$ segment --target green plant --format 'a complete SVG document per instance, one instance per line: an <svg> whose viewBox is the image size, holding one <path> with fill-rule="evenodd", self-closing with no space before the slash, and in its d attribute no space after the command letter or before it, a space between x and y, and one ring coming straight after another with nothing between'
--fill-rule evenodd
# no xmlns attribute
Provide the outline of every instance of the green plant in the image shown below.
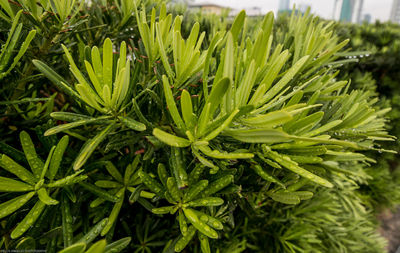
<svg viewBox="0 0 400 253"><path fill-rule="evenodd" d="M54 198L58 195L59 189L76 183L84 180L88 177L85 175L80 175L80 172L66 176L62 178L55 180L58 171L62 160L62 157L68 145L68 136L62 138L58 144L52 147L48 156L44 163L37 155L32 141L29 135L25 132L20 132L20 139L26 158L32 171L26 169L11 158L4 154L1 155L0 166L4 169L18 177L23 182L15 180L11 178L5 177L0 178L1 185L0 192L28 192L1 204L1 208L0 217L3 218L13 213L19 209L37 194L38 199L33 207L30 211L18 225L11 234L11 238L15 239L24 234L35 222L39 217L47 205L56 205L60 202Z"/></svg>
<svg viewBox="0 0 400 253"><path fill-rule="evenodd" d="M2 79L12 71L18 63L28 48L36 33L36 30L31 30L22 43L16 55L13 55L14 50L17 49L21 35L22 25L19 21L22 11L19 11L13 18L12 25L8 35L7 41L3 44L0 56L1 65L0 66L0 79ZM12 57L13 56L12 63L10 64Z"/></svg>
<svg viewBox="0 0 400 253"><path fill-rule="evenodd" d="M352 63L355 53L344 50L350 40L338 38L333 23L320 20L307 12L303 15L294 13L284 22L275 23L272 12L259 19L250 19L242 11L231 22L228 18L183 12L161 1L144 1L94 1L91 5L83 1L33 2L20 1L10 9L10 4L3 1L1 16L8 30L16 8L25 10L23 30L34 27L40 31L20 59L21 71L4 76L11 82L0 89L4 114L0 145L1 163L0 178L7 183L0 187L7 194L0 194L1 211L8 210L0 223L1 247L7 249L38 248L53 252L119 252L248 252L383 252L384 242L377 234L373 216L376 196L369 190L391 181L385 171L371 172L370 164L377 162L369 156L372 152L393 153L379 143L396 139L386 131L388 109L380 105L374 89L356 89L337 72L341 65ZM14 143L17 131L22 137L23 154ZM18 208L11 208L18 198L27 198ZM59 141L57 137L61 132L68 134ZM359 84L371 80L360 78ZM32 52L40 52L34 60ZM13 173L23 181L15 180Z"/></svg>
<svg viewBox="0 0 400 253"><path fill-rule="evenodd" d="M85 59L86 70L91 82L89 85L82 73L80 72L70 54L65 46L63 46L64 51L69 61L71 71L79 83L75 85L75 90L60 76L42 62L37 60L33 62L37 68L41 71L64 91L68 94L80 100L103 115L98 117L89 117L85 115L66 112L57 112L50 114L54 118L60 120L73 121L73 122L55 127L46 131L45 135L49 135L87 124L99 124L107 126L94 137L86 142L81 151L74 164L74 169L79 170L95 149L116 127L124 126L137 131L144 131L147 127L142 123L138 122L126 115L125 109L130 101L125 98L131 88L130 83L130 61L126 59L126 45L123 41L120 48L120 56L117 62L116 70L113 74L113 46L110 39L106 39L103 48L103 62L97 47L93 47L91 51L91 63ZM88 112L92 114L89 107Z"/></svg>

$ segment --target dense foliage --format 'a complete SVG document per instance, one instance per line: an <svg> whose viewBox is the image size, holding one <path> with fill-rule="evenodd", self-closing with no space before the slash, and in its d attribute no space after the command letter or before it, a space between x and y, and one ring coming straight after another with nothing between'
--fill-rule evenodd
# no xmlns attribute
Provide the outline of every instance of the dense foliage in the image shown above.
<svg viewBox="0 0 400 253"><path fill-rule="evenodd" d="M374 213L376 197L372 194L379 170L369 168L376 161L367 155L375 152L392 153L381 146L382 142L396 140L386 130L388 108L382 105L373 90L354 88L345 76L339 76L338 68L356 54L345 50L349 40L337 36L334 23L322 21L308 13L296 14L275 25L272 12L261 19L248 19L243 11L231 21L211 15L189 14L159 1L94 1L88 3L71 0L20 1L1 1L2 49L0 57L1 134L0 151L0 247L6 249L45 249L50 252L245 252L384 252L385 241L377 234ZM392 182L389 175L379 182Z"/></svg>
<svg viewBox="0 0 400 253"><path fill-rule="evenodd" d="M390 142L383 144L387 147L398 152L399 152L400 122L400 111L398 81L400 77L399 73L400 55L400 26L396 24L384 23L377 22L374 24L366 24L360 25L342 24L338 25L337 30L339 36L343 38L352 37L351 41L348 46L351 50L359 52L358 56L354 56L351 60L357 60L355 63L347 64L342 67L340 76L344 78L351 78L353 88L368 90L375 93L379 98L380 107L390 107L393 109L387 114L391 122L388 126L390 133L398 138L395 142ZM377 164L369 168L369 173L372 176L369 181L370 188L366 186L362 189L368 191L368 195L372 197L372 201L375 208L392 207L399 203L400 199L400 191L399 187L400 183L398 159L398 154L380 153L371 154L377 160Z"/></svg>

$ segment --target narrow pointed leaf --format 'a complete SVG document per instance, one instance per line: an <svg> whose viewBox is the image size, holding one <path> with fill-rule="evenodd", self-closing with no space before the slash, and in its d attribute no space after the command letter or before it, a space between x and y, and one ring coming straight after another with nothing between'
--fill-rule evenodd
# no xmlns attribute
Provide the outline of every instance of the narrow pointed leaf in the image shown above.
<svg viewBox="0 0 400 253"><path fill-rule="evenodd" d="M161 141L171 146L176 147L185 147L190 146L191 142L189 140L170 134L164 131L157 128L154 128L153 133L153 135L159 139Z"/></svg>
<svg viewBox="0 0 400 253"><path fill-rule="evenodd" d="M34 190L34 186L19 181L4 177L0 177L0 192L22 192Z"/></svg>
<svg viewBox="0 0 400 253"><path fill-rule="evenodd" d="M1 219L15 212L16 211L29 201L35 194L35 192L30 192L28 193L20 196L0 204L0 219Z"/></svg>
<svg viewBox="0 0 400 253"><path fill-rule="evenodd" d="M82 148L73 165L74 170L79 170L84 164L94 151L98 145L102 142L113 129L115 124L111 124L99 133L94 137L86 142Z"/></svg>
<svg viewBox="0 0 400 253"><path fill-rule="evenodd" d="M24 131L23 130L20 134L20 138L21 144L29 164L35 177L35 178L39 179L41 172L43 168L44 164L41 159L37 156L35 148L33 143L28 133Z"/></svg>
<svg viewBox="0 0 400 253"><path fill-rule="evenodd" d="M50 197L47 192L45 188L42 188L37 191L37 195L38 194L40 200L47 205L57 205L59 202L56 200Z"/></svg>
<svg viewBox="0 0 400 253"><path fill-rule="evenodd" d="M36 203L33 207L25 217L17 226L12 232L11 234L11 238L14 239L18 238L22 235L34 224L41 214L46 206L43 202L39 200Z"/></svg>
<svg viewBox="0 0 400 253"><path fill-rule="evenodd" d="M36 180L33 174L23 167L17 163L12 159L6 155L4 154L0 156L0 166L9 172L15 175L22 180L32 185L36 184Z"/></svg>
<svg viewBox="0 0 400 253"><path fill-rule="evenodd" d="M50 180L54 179L54 178L57 173L62 161L64 153L68 145L69 141L69 137L67 136L63 136L57 145L52 156L49 168L47 175Z"/></svg>

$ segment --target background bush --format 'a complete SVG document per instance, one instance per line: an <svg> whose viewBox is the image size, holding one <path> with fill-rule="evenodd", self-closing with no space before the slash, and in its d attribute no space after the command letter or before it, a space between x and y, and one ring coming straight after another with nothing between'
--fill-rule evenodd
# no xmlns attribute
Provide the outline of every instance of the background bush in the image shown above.
<svg viewBox="0 0 400 253"><path fill-rule="evenodd" d="M355 27L335 25L307 14L284 17L275 22L271 13L262 18L248 19L242 11L233 21L224 15L220 17L188 12L182 7L167 6L159 1L94 1L90 4L72 1L24 1L0 2L2 52L0 56L1 99L0 188L1 249L43 249L68 252L172 252L176 251L197 252L384 252L385 242L377 233L376 211L382 207L392 206L398 202L399 194L394 159L390 149L398 150L396 144L384 146L383 141L393 141L397 133L395 127L386 132L386 112L396 122L396 107L389 113L390 99L382 99L385 84L395 89L395 72L379 66L380 51L395 50L396 46L361 46L355 31L372 30L373 26ZM397 36L397 26L385 25L391 36ZM365 51L360 63L350 63L361 54L350 50ZM381 69L387 77L382 81Z"/></svg>

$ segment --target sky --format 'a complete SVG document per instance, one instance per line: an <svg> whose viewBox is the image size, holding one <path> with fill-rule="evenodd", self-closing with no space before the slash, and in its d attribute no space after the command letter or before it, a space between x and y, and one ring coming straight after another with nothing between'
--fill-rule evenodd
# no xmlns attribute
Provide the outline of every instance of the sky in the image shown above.
<svg viewBox="0 0 400 253"><path fill-rule="evenodd" d="M249 8L254 7L261 7L263 14L271 10L275 12L278 10L279 0L214 0L195 0L196 3L212 2L213 3L237 9ZM363 14L370 14L373 21L378 19L382 21L386 21L389 19L391 6L393 0L364 0ZM290 5L296 4L297 5L302 4L311 5L312 12L324 18L331 19L332 17L334 4L335 0L291 0Z"/></svg>

